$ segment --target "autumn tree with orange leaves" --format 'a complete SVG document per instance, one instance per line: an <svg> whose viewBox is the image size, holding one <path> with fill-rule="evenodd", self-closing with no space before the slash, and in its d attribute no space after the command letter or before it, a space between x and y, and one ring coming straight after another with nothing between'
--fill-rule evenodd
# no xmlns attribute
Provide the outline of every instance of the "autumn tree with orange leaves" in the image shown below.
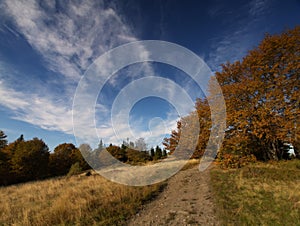
<svg viewBox="0 0 300 226"><path fill-rule="evenodd" d="M291 30L286 31L278 35L267 35L258 47L249 52L243 60L224 64L221 71L215 74L223 93L226 104L226 126L225 137L222 147L220 151L220 155L227 153L243 156L253 154L259 159L264 160L277 160L283 157L284 152L282 147L284 143L288 143L293 144L295 148L299 150L299 131L298 127L299 123L300 69L300 28L299 26ZM196 152L201 153L205 148L208 138L207 132L210 130L209 107L205 105L205 100L201 100L196 102L196 110L199 116L199 123L202 127L200 131ZM172 146L172 151L175 150L174 146L179 138L180 128L173 132L171 136L163 142L168 150ZM210 87L211 96L213 96L214 88Z"/></svg>

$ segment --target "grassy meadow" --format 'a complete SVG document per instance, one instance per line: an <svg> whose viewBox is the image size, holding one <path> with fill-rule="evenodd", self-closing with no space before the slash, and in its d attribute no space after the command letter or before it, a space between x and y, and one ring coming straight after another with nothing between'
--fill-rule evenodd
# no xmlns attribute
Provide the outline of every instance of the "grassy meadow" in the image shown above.
<svg viewBox="0 0 300 226"><path fill-rule="evenodd" d="M36 181L4 187L0 187L0 226L3 225L59 225L126 225L126 221L140 209L142 204L154 198L163 188L167 182L141 187L137 187L121 185L107 180L98 174L94 174L90 176L83 175L59 177L41 181ZM181 170L185 170L195 166L199 163L199 160L190 160Z"/></svg>
<svg viewBox="0 0 300 226"><path fill-rule="evenodd" d="M111 182L96 174L89 176L82 175L56 178L41 181L32 182L4 187L0 187L0 225L99 225L126 225L126 221L140 209L142 204L152 199L161 191L167 182L143 187L135 187L122 185ZM212 169L210 181L218 216L223 225L300 225L300 160L263 163L255 163L239 169L223 170L216 166ZM191 160L181 170L189 169L198 165L199 160Z"/></svg>
<svg viewBox="0 0 300 226"><path fill-rule="evenodd" d="M117 184L109 181L98 175L90 176L77 176L56 178L43 181L33 182L5 187L0 187L0 225L91 225L124 225L127 218L136 213L143 203L151 199L163 188L164 184L159 184L141 187L133 187Z"/></svg>
<svg viewBox="0 0 300 226"><path fill-rule="evenodd" d="M292 161L287 161L267 163L256 163L239 169L231 170L223 170L216 168L211 172L211 184L214 192L218 213L223 225L300 225L300 160L294 160Z"/></svg>

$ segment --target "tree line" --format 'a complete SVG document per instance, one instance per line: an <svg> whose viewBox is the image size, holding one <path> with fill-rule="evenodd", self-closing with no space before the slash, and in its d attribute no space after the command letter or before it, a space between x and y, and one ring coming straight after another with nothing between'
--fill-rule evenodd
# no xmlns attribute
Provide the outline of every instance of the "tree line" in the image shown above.
<svg viewBox="0 0 300 226"><path fill-rule="evenodd" d="M64 143L57 146L51 154L48 147L43 140L36 138L29 140L24 139L23 135L13 142L8 144L5 133L0 130L0 185L5 185L35 180L43 179L56 176L66 175L70 170L73 165L77 165L80 170L84 170L89 169L89 165L85 161L80 152L72 143Z"/></svg>
<svg viewBox="0 0 300 226"><path fill-rule="evenodd" d="M218 159L235 158L239 159L243 158L256 159L265 161L270 160L279 160L287 157L287 147L293 145L296 153L299 157L300 145L300 135L299 131L300 111L300 105L299 101L300 93L300 25L281 34L273 35L267 34L260 44L246 55L242 60L231 63L223 64L221 72L216 72L214 76L217 80L222 90L226 105L226 123L225 138L222 145L219 149ZM216 104L219 98L216 94L215 84L211 81L209 87L209 95L205 98L196 100L195 111L189 115L180 119L177 125L177 129L171 132L171 136L165 139L163 143L166 149L173 153L177 147L182 133L183 125L189 124L189 127L199 121L200 130L195 152L192 157L201 157L205 150L209 137L211 129L211 116L209 101L215 101Z"/></svg>
<svg viewBox="0 0 300 226"><path fill-rule="evenodd" d="M126 163L130 163L128 164L134 165L147 162L149 161L153 161L165 158L167 157L167 153L165 149L162 150L159 146L156 146L156 148L153 148L153 147L149 150L140 150L136 149L137 147L128 146L124 144L121 145L121 147L114 145L110 144L106 149L110 154L120 161Z"/></svg>
<svg viewBox="0 0 300 226"><path fill-rule="evenodd" d="M120 146L111 144L106 148L101 139L97 148L93 151L88 144L82 144L78 149L73 143L63 143L54 148L53 152L50 152L48 147L42 139L34 138L30 140L25 140L22 134L17 140L8 144L7 137L4 132L0 130L0 186L24 182L77 173L90 169L90 167L83 157L81 151L86 152L96 160L101 157L101 151L105 149L113 156L120 161L133 165L161 159L167 156L166 150L162 150L158 145L155 149L146 150L146 144L143 138L138 139L136 142L125 142Z"/></svg>
<svg viewBox="0 0 300 226"><path fill-rule="evenodd" d="M150 161L154 161L166 158L167 157L167 153L166 149L161 149L158 145L154 148L147 149L147 145L144 138L138 138L135 142L128 140L123 142L120 146L111 144L106 147L101 139L97 148L93 150L88 144L83 144L78 147L84 155L89 161L93 167L97 167L97 161L104 157L101 152L105 149L112 156L116 159L124 163L135 165L142 164ZM109 163L109 160L106 161Z"/></svg>

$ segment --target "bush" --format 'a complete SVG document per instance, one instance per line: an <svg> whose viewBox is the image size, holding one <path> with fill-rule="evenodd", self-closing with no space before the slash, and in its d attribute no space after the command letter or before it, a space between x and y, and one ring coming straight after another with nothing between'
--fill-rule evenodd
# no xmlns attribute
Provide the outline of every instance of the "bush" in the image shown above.
<svg viewBox="0 0 300 226"><path fill-rule="evenodd" d="M72 165L67 175L68 176L77 175L81 173L82 172L82 168L80 166L79 162L76 162L76 163Z"/></svg>
<svg viewBox="0 0 300 226"><path fill-rule="evenodd" d="M225 169L232 168L240 168L249 164L257 161L256 157L252 154L243 156L231 154L220 154L218 157L217 161L221 168Z"/></svg>
<svg viewBox="0 0 300 226"><path fill-rule="evenodd" d="M129 148L127 150L127 163L134 165L141 163L144 163L151 160L151 157L147 151L140 151Z"/></svg>

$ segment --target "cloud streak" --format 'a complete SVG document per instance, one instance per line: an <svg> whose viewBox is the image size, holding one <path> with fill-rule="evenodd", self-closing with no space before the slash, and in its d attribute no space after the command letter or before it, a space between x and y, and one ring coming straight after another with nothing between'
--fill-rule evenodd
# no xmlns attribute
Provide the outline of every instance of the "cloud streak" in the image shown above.
<svg viewBox="0 0 300 226"><path fill-rule="evenodd" d="M42 58L47 69L53 72L55 76L47 76L47 81L55 83L64 95L60 95L50 89L44 90L41 83L34 81L30 88L37 86L37 89L31 89L28 93L28 87L14 87L13 83L4 79L4 73L16 77L22 77L22 72L13 70L6 65L3 71L0 67L0 104L6 108L14 112L12 118L24 121L48 130L60 131L69 134L73 134L72 109L73 96L78 82L91 63L100 55L113 48L125 43L137 40L129 25L125 24L122 17L112 5L108 6L102 1L68 1L64 4L58 1L10 0L5 0L0 3L0 8L5 16L5 20L14 26L5 28L10 32L16 31L15 35L23 37ZM117 142L114 138L114 131L111 127L109 106L99 103L95 100L86 100L91 96L87 93L85 101L96 107L96 112L100 113L99 128L90 127L85 132L86 138L90 138L91 142L98 140L94 130L98 131L99 137L110 142ZM102 82L107 82L118 91L127 83L139 78L156 75L153 69L149 64L141 62L140 66L129 68L106 81L104 76L98 80ZM149 83L139 88L142 92L149 88L153 88L155 94L160 92L168 94L167 99L177 103L177 107L182 109L182 115L189 113L193 108L193 104L187 105L187 101L179 95L175 86L162 83ZM172 115L164 120L164 130L156 119L149 125L154 140L173 129L178 118ZM150 134L139 125L143 123L137 120L136 125L132 130L133 134L138 134L143 137ZM91 109L81 109L79 118L83 122L96 119L90 117ZM128 125L120 122L121 134L122 138L130 137ZM141 54L141 59L147 58L148 51L141 46L131 53ZM107 60L100 70L104 75L114 63ZM198 64L190 63L194 66L193 71L197 71ZM186 83L184 88L193 87L190 83ZM95 89L99 89L99 84L92 84ZM132 91L130 95L141 95ZM85 125L78 124L83 129ZM130 57L127 51L126 57ZM179 57L175 54L174 58Z"/></svg>
<svg viewBox="0 0 300 226"><path fill-rule="evenodd" d="M20 87L16 90L12 82L13 78L22 77L22 72L18 71L9 66L9 63L1 63L0 74L0 104L13 113L13 118L36 125L44 129L61 131L68 134L73 134L72 115L72 100L77 84L83 73L87 68L99 55L112 48L127 42L137 40L132 33L130 27L126 25L118 14L113 8L104 6L103 1L76 1L68 2L64 5L54 1L37 1L31 0L27 1L11 0L0 2L0 8L4 17L4 26L9 32L18 31L13 34L21 34L31 46L36 51L41 55L45 63L46 68L59 75L59 81L52 81L51 77L47 78L49 82L54 82L66 95L60 97L57 93L43 90L42 84L37 81L33 81L32 87L38 86L38 89L32 89L28 93L28 87ZM14 28L6 27L6 22L13 24ZM102 111L108 111L105 107L101 106Z"/></svg>
<svg viewBox="0 0 300 226"><path fill-rule="evenodd" d="M56 4L54 1L37 1L31 0L27 1L11 0L6 0L0 8L4 9L6 16L12 20L19 31L23 34L30 45L43 56L47 63L48 68L76 81L79 79L82 73L96 57L107 50L126 42L136 40L132 34L129 27L125 25L120 17L114 9L110 8L105 8L102 1L87 1L81 2L73 1L63 5Z"/></svg>
<svg viewBox="0 0 300 226"><path fill-rule="evenodd" d="M44 129L61 131L68 134L72 134L72 119L71 121L72 114L71 110L57 102L48 98L42 97L37 94L25 95L21 92L16 91L6 86L3 81L0 80L0 99L1 105L15 112L12 118L36 125L37 125Z"/></svg>
<svg viewBox="0 0 300 226"><path fill-rule="evenodd" d="M223 34L216 37L212 42L211 46L211 50L207 57L206 61L213 71L217 71L221 69L220 65L229 62L233 62L237 60L241 60L242 57L246 55L247 51L253 48L259 39L257 36L257 31L253 33L253 30L264 29L260 28L262 19L264 18L265 14L267 14L270 3L268 0L252 0L241 9L246 11L246 17L241 18L240 15L231 13L232 15L227 23L224 22L228 27ZM219 7L211 10L211 16L225 14L228 12L223 12ZM237 21L233 26L232 21Z"/></svg>
<svg viewBox="0 0 300 226"><path fill-rule="evenodd" d="M22 76L22 72L16 71L6 64L0 64L0 105L13 112L12 118L32 124L51 131L59 131L69 134L73 134L72 110L72 102L77 84L83 73L94 60L106 51L125 43L137 40L128 25L123 22L122 18L113 7L105 6L103 1L77 1L67 2L63 5L56 1L12 0L6 0L0 3L0 8L5 16L4 26L9 32L18 31L13 35L20 34L31 45L32 49L39 53L45 62L45 67L55 73L55 81L50 77L46 79L58 85L65 95L61 96L50 90L44 90L41 83L34 81L31 87L37 86L37 89L31 89L29 93L25 87L14 88L13 79L4 80L6 75L16 78ZM110 125L109 106L96 103L95 108L102 115L98 130L99 136L108 142L117 141L111 139L114 133ZM122 75L130 80L154 74L150 64L142 64L139 66L113 77L108 82L113 87L120 85L119 81ZM97 139L95 129L91 127L85 134L93 144ZM90 120L90 111L83 109L80 113L82 121ZM135 50L145 57L148 51L142 48ZM110 62L100 69L104 73L110 66ZM7 21L12 24L14 28L5 26ZM124 131L124 136L127 137L128 131ZM136 133L144 133L135 129ZM78 125L83 127L86 125Z"/></svg>

